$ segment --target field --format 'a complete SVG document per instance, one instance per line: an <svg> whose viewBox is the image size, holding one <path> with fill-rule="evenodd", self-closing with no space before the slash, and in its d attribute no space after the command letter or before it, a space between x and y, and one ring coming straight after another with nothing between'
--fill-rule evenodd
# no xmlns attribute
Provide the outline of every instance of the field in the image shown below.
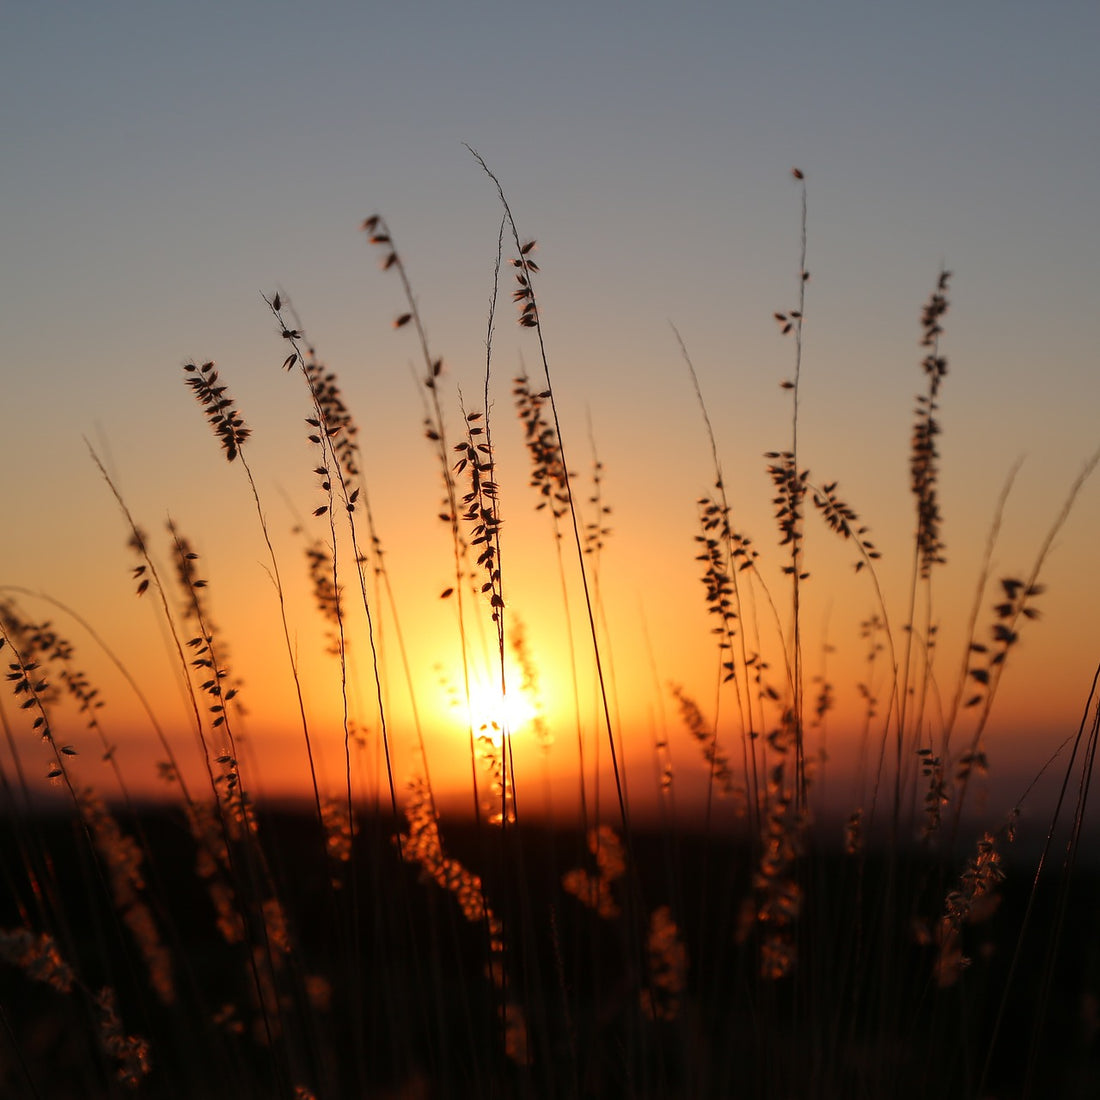
<svg viewBox="0 0 1100 1100"><path fill-rule="evenodd" d="M775 528L751 537L741 529L704 393L685 340L678 345L712 462L682 570L692 570L713 637L713 682L704 701L652 669L617 661L599 581L613 527L598 458L585 479L574 471L544 336L536 246L517 227L504 190L482 162L503 212L489 290L483 387L462 395L435 353L395 234L379 215L361 227L395 301L394 328L409 341L440 487L439 545L452 579L436 598L452 611L460 648L450 687L464 721L462 781L441 781L418 710L433 689L412 671L405 643L413 635L388 563L423 551L381 531L372 508L371 478L389 472L368 461L339 378L321 362L287 294L264 296L283 351L271 369L302 378L315 485L292 565L250 462L252 431L233 397L233 377L211 361L185 363L180 416L205 416L232 480L246 485L262 568L278 626L275 652L307 764L296 801L262 797L263 736L244 732L246 693L228 655L259 640L224 636L215 623L234 595L208 583L204 558L183 530L149 536L99 452L91 451L129 543L133 599L153 604L191 714L190 731L168 728L156 715L172 688L131 678L147 712L143 764L104 727L85 649L128 669L75 610L3 578L0 612L5 662L0 1003L0 1092L9 1097L819 1097L1087 1097L1100 1090L1100 886L1087 805L1100 713L1091 685L1081 684L1081 720L1057 756L1035 760L1029 776L1052 793L1037 815L1028 785L1008 815L982 812L1000 686L1044 605L1044 569L1100 454L1067 486L1022 573L995 574L994 552L1013 477L986 503L994 515L970 605L939 608L933 583L948 556L939 485L951 273L937 272L914 325L913 407L908 462L911 570L900 597L881 582L878 540L837 483L810 474L800 440L804 320L811 307L805 177L795 169L800 256L789 304L773 318L790 352L780 446L763 457ZM844 642L812 636L807 603L823 584L813 546L839 546L866 608L851 665L862 669L841 729L829 725L838 692L818 658ZM543 667L513 606L509 570L536 551L512 540L502 485L526 487L554 571L540 585L569 623L553 669ZM529 368L507 373L512 412L501 411L494 331L515 321L530 333ZM303 655L288 590L304 556L322 653ZM669 708L647 728L622 722L621 701L654 686ZM520 427L527 468L498 466L505 420ZM324 659L336 736L317 715L316 659ZM951 632L963 656L958 669L938 659L938 643ZM540 698L540 679L558 674L555 707Z"/></svg>

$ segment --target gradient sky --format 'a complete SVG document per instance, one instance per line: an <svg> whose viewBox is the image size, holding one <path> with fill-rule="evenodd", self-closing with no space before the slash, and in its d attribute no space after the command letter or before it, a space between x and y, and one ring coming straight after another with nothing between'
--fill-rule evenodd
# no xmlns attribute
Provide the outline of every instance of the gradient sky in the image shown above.
<svg viewBox="0 0 1100 1100"><path fill-rule="evenodd" d="M309 674L309 703L330 730L338 719L333 662L321 656L293 524L316 504L301 380L278 370L286 351L259 294L288 291L360 424L370 490L389 552L433 759L453 791L462 791L464 735L445 698L461 677L453 613L437 597L450 578L448 534L436 518L440 479L422 432L413 336L391 330L401 291L357 229L368 213L386 216L407 266L445 376L451 421L457 422L455 386L477 407L499 210L496 191L461 143L474 145L500 177L524 236L538 238L542 316L570 464L585 480L596 442L614 526L600 569L618 709L640 781L650 777L652 732L667 722L686 773L697 760L660 685L680 681L713 713L715 658L694 557L695 501L713 479L698 410L669 322L688 343L714 423L738 524L777 562L763 452L788 445L791 351L771 317L797 297L800 196L789 169L803 168L810 192L800 457L820 481L837 479L883 549L882 576L900 623L914 521L906 464L914 394L922 389L919 314L943 264L954 273L943 350L951 363L942 398L942 497L949 564L935 581L947 681L951 680L996 497L1013 462L1024 459L994 558L995 576L1027 572L1073 478L1100 441L1100 381L1095 350L1100 11L1094 3L770 4L296 5L269 3L6 5L0 21L3 385L1 582L49 593L89 617L148 684L173 684L153 612L133 599L124 526L83 442L95 446L141 524L156 536L170 513L202 552L215 612L245 683L255 764L269 792L295 788L304 773L263 549L241 470L227 467L181 380L184 361L215 359L254 434L248 453L291 586L290 612ZM1013 783L1032 774L1076 724L1097 657L1099 485L1089 483L1057 542L1044 575L1049 588L1010 668L987 748ZM565 775L572 709L552 543L532 505L507 384L522 358L534 372L537 348L503 303L494 361L508 578L539 669ZM861 621L874 609L870 589L849 576L851 553L810 522L807 664L836 684L833 744L849 743ZM104 669L104 689L141 785L151 773L125 689ZM159 688L165 723L186 731L177 688ZM399 780L416 768L397 701ZM369 707L365 646L358 642L354 704ZM57 621L100 668L78 626ZM324 765L338 779L339 750Z"/></svg>

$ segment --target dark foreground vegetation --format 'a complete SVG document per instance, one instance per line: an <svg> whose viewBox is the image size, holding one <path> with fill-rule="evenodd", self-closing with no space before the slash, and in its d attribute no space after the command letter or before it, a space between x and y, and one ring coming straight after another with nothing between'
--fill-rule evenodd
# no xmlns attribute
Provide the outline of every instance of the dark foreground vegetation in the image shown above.
<svg viewBox="0 0 1100 1100"><path fill-rule="evenodd" d="M55 940L57 956L78 975L66 989L40 965L0 968L5 1032L0 1054L4 1097L97 1097L134 1093L118 1081L119 1051L104 1048L97 991L111 987L123 1035L149 1046L137 1094L150 1097L273 1097L307 1088L318 1096L684 1096L897 1097L972 1096L990 1057L984 1096L1019 1097L1026 1079L1040 1096L1092 1097L1100 1083L1100 879L1093 868L1078 873L1063 896L1061 876L1052 874L1031 894L1031 870L1009 863L986 911L960 929L965 974L945 973L955 962L932 930L953 869L923 854L810 852L800 966L791 978L763 981L753 925L751 851L744 842L647 831L632 837L636 879L605 861L603 913L562 888L569 872L599 865L574 832L515 827L489 835L471 825L445 826L446 851L480 879L509 930L511 988L501 991L485 973L493 954L484 925L464 919L460 900L431 881L392 844L392 821L365 827L335 896L316 820L308 811L261 813L256 828L276 864L291 951L272 945L257 951L277 958L264 1019L246 942L227 943L185 820L166 810L118 820L126 834L143 837L150 855L148 891L170 955L171 999L159 998L136 954L132 933L98 880L78 823L52 817L3 825L1 849L6 876L28 856L43 873L40 885L69 918ZM524 1007L526 1057L509 1057L500 1040L501 997ZM639 937L630 929L634 906L677 914L666 935ZM2 927L17 925L19 892L4 898ZM354 891L359 918L353 928L345 903ZM883 906L896 911L892 932L883 932Z"/></svg>

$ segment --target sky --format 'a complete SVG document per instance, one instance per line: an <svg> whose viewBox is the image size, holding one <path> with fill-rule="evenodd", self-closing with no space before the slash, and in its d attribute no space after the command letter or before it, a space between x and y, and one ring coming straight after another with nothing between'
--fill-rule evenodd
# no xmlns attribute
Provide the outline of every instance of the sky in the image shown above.
<svg viewBox="0 0 1100 1100"><path fill-rule="evenodd" d="M737 527L752 536L777 605L790 608L763 453L790 446L793 345L772 316L798 304L801 194L792 166L806 173L808 281L800 384L799 459L818 484L833 481L870 527L895 628L904 622L914 523L907 465L915 395L922 390L919 313L943 268L952 271L942 350L950 363L941 398L941 496L947 564L936 572L937 686L953 694L989 528L1006 477L1020 463L991 562L992 577L1027 575L1076 475L1099 445L1100 381L1089 319L1096 315L1099 12L1093 3L769 4L232 4L51 6L11 2L0 17L3 393L0 578L30 617L52 618L103 687L104 715L136 789L156 791L158 750L125 683L59 601L89 621L145 688L181 753L195 752L184 695L153 600L137 600L126 523L88 451L93 448L164 562L169 516L195 545L246 709L247 772L261 795L305 794L308 773L266 549L241 464L228 465L183 382L183 364L214 360L253 434L245 447L286 584L287 612L327 789L343 780L341 680L307 587L300 526L323 538L301 375L279 370L288 350L261 295L288 296L359 423L365 480L384 545L433 779L444 802L469 804L468 720L450 702L464 681L455 603L439 597L455 581L437 457L423 437L423 363L411 328L392 328L405 306L398 281L358 227L369 214L383 214L407 269L441 377L449 430L479 408L501 202L469 144L500 178L523 239L537 239L537 293L566 454L586 508L596 459L612 531L591 572L617 730L639 805L654 782L654 742L669 741L685 803L699 796L702 757L680 724L668 684L682 684L737 754L729 692L717 696L717 652L699 578L696 500L713 486L710 448L672 324L689 350L713 426ZM541 378L537 341L515 323L506 265L493 342L491 385L510 635L521 622L540 682L536 700L555 740L545 753L517 726L517 797L541 807L573 796L578 716L591 754L603 751L574 557L566 557L566 601L548 516L536 512L509 382L522 367ZM1010 803L1078 723L1095 664L1100 484L1085 484L1044 565L1040 618L1021 632L985 738L996 791ZM858 747L864 621L876 610L873 588L852 570L853 552L808 515L803 635L807 676L829 679L838 704L828 719L829 783L844 788ZM398 785L422 770L391 613L375 606ZM365 624L351 624L349 706L367 736L355 768L377 785L378 714ZM468 653L475 678L495 678L482 641L489 612L470 598ZM81 777L108 784L78 720ZM45 774L45 757L15 725L30 775ZM988 635L993 591L982 598L977 635ZM570 675L569 606L579 687Z"/></svg>

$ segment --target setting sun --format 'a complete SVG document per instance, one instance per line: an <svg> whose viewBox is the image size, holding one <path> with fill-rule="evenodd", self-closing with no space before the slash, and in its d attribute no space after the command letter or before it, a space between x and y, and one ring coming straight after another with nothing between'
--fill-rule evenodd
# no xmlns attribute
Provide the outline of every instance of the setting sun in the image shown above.
<svg viewBox="0 0 1100 1100"><path fill-rule="evenodd" d="M527 693L517 684L505 693L498 687L481 682L471 684L468 713L464 703L458 702L458 713L464 725L469 724L475 736L490 736L495 744L499 745L505 732L511 736L527 733L539 713L538 709Z"/></svg>

